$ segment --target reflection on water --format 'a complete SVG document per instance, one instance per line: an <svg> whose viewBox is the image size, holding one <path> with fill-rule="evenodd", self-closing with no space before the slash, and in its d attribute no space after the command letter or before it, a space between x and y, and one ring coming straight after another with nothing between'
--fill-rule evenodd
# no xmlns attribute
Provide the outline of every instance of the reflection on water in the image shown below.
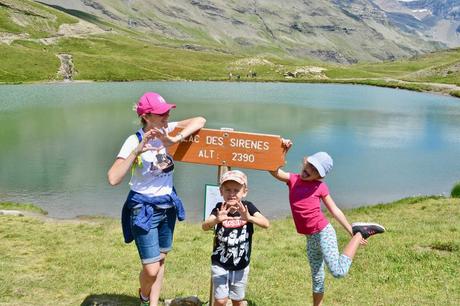
<svg viewBox="0 0 460 306"><path fill-rule="evenodd" d="M362 86L307 84L249 83L164 82L156 83L137 82L131 83L74 84L0 86L0 161L0 200L36 203L49 211L51 216L68 217L85 214L118 216L128 189L126 180L118 187L109 187L106 181L106 173L126 137L137 129L138 123L131 106L144 91L155 90L179 106L172 112L171 120L200 115L208 119L207 128L231 127L238 131L277 134L293 140L294 146L288 154L286 170L297 171L303 155L321 150L328 151L335 160L334 169L327 179L332 195L340 206L349 207L392 200L409 195L447 193L460 175L460 103L456 99L410 92ZM216 183L217 167L179 163L176 168L175 180L178 191L186 204L189 220L196 221L201 219L205 184ZM249 196L265 214L272 217L288 215L287 188L264 171L248 171L250 190Z"/></svg>

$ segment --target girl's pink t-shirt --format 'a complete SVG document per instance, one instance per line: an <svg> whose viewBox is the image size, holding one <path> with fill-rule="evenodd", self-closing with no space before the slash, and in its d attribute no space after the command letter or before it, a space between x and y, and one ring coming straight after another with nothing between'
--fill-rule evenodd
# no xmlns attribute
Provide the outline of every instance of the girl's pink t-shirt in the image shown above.
<svg viewBox="0 0 460 306"><path fill-rule="evenodd" d="M329 192L327 185L321 181L305 181L301 179L299 174L290 173L288 182L287 183L289 190L289 198L291 210L295 225L298 233L303 234L311 235L319 232L326 227L329 223L325 217L321 210L321 199L327 196Z"/></svg>

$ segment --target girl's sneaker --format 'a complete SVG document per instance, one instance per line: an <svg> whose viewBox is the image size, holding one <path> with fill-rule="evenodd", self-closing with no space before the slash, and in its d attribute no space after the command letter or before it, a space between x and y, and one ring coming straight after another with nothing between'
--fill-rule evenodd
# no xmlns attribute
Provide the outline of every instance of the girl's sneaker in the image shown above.
<svg viewBox="0 0 460 306"><path fill-rule="evenodd" d="M355 223L351 223L353 234L354 235L359 232L365 240L366 239L373 235L383 233L385 232L385 228L382 226L376 223L365 223L359 222Z"/></svg>

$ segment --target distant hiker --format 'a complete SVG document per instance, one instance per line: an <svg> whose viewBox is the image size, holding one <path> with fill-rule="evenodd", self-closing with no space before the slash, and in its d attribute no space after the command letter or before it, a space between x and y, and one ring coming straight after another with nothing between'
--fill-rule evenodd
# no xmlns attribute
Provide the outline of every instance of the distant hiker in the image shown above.
<svg viewBox="0 0 460 306"><path fill-rule="evenodd" d="M248 188L247 177L243 172L236 170L232 170L223 174L220 181L220 192L224 199L224 203L217 203L210 216L202 223L202 227L205 231L213 229L215 233L213 251L211 258L212 263L211 267L213 287L214 305L219 306L227 305L228 298L232 299L232 306L244 305L245 289L248 277L252 242L252 236L254 231L253 224L257 225L263 228L269 228L269 222L251 202L242 200L248 194Z"/></svg>
<svg viewBox="0 0 460 306"><path fill-rule="evenodd" d="M228 75L229 80L232 80L233 78L233 74L230 72Z"/></svg>
<svg viewBox="0 0 460 306"><path fill-rule="evenodd" d="M324 294L324 283L325 277L324 262L335 278L343 277L348 273L354 256L359 246L367 244L367 237L386 231L383 226L373 223L354 223L350 225L342 211L336 205L329 193L328 186L322 180L333 167L333 159L325 152L319 152L304 158L300 174L287 173L281 169L270 172L272 176L287 184L289 191L289 198L292 215L298 233L306 235L307 241L307 253L310 265L312 277L313 305L317 306L322 305ZM343 254L339 254L335 230L322 213L320 203L322 201L333 217L342 225L352 238L343 250ZM283 139L283 144L287 152L292 145L291 141Z"/></svg>
<svg viewBox="0 0 460 306"><path fill-rule="evenodd" d="M196 117L176 122L168 122L169 111L177 105L167 103L158 93L147 92L139 100L136 106L136 111L143 125L137 132L126 139L112 166L108 172L108 178L110 185L118 185L131 169L130 191L122 211L122 225L125 242L129 243L134 240L142 263L142 268L139 278L140 284L139 295L142 305L157 306L164 275L164 264L167 253L172 249L173 235L176 217L180 220L185 219L185 214L181 199L176 193L173 183L174 162L171 156L167 154L166 147L182 141L189 136L203 127L206 121L203 117ZM175 136L168 135L178 126L184 129Z"/></svg>

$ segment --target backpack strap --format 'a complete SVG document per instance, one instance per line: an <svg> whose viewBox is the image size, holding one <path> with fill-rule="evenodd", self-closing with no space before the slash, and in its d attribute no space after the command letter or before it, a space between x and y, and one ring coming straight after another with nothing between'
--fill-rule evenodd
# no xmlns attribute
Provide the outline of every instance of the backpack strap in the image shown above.
<svg viewBox="0 0 460 306"><path fill-rule="evenodd" d="M142 160L140 156L139 154L133 163L131 169L131 174L133 177L135 169L138 166L142 167ZM134 134L137 136L139 143L142 141L142 136L140 132L138 131Z"/></svg>
<svg viewBox="0 0 460 306"><path fill-rule="evenodd" d="M142 136L138 130L136 133L135 133L138 139L139 143L142 141Z"/></svg>

